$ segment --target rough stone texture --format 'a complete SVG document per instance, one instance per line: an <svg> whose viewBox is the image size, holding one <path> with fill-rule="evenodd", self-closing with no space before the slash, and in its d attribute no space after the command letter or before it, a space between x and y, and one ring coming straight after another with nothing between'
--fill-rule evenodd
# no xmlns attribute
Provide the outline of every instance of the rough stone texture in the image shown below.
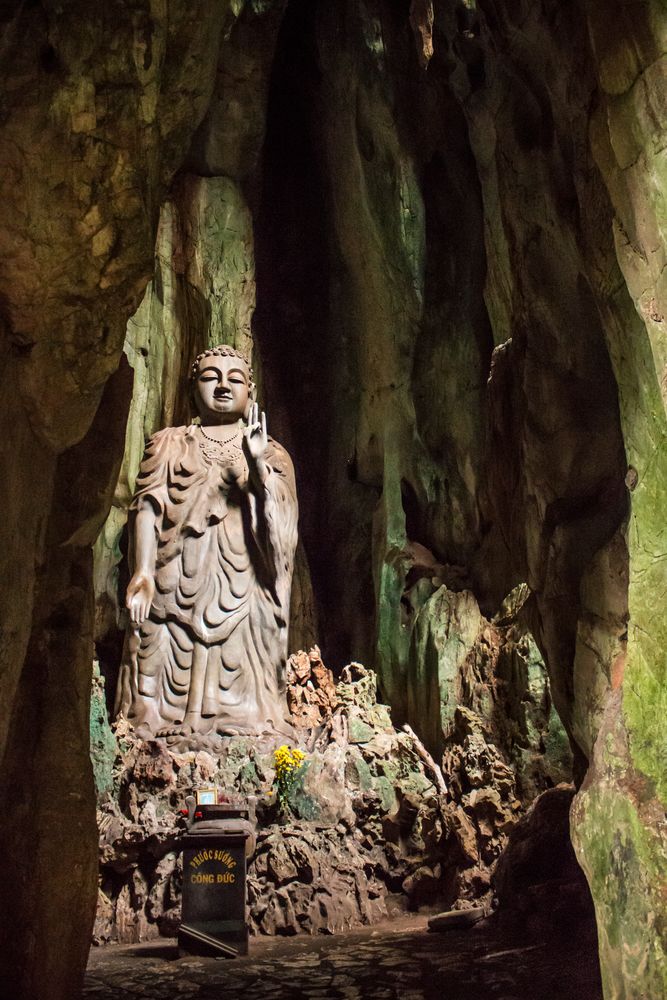
<svg viewBox="0 0 667 1000"><path fill-rule="evenodd" d="M418 691L423 693L412 711L416 720L426 713L425 702L429 695L440 703L438 752L443 752L443 770L473 867L460 872L458 894L472 898L483 896L497 860L501 855L509 832L523 810L545 789L572 779L572 757L569 742L553 706L550 688L543 662L530 633L519 623L529 600L527 588L520 588L493 623L482 617L470 592L455 594L441 587L426 604L416 623L417 646L414 661Z"/></svg>
<svg viewBox="0 0 667 1000"><path fill-rule="evenodd" d="M337 933L357 925L373 923L396 911L434 905L468 907L476 900L489 904L491 875L507 835L532 799L568 769L558 757L540 756L540 774L531 773L529 781L510 751L509 730L531 758L543 753L548 731L547 715L522 730L500 700L494 708L497 732L466 706L457 707L445 759L450 788L444 793L433 770L437 767L411 733L395 731L387 706L377 703L376 675L357 663L346 667L336 687L316 648L290 657L288 702L296 706L295 720L308 761L289 792L289 811L282 816L275 797L274 740L235 737L222 742L215 755L206 751L175 753L159 741L143 742L122 719L112 735L107 723L107 742L97 741L96 774L113 773L112 788L98 786L101 872L95 943L130 942L173 933L178 921L181 869L176 845L185 825L177 813L194 784L215 782L226 791L257 797L258 837L248 876L250 928L257 934ZM477 678L476 698L484 698L489 674ZM535 685L520 697L526 713ZM548 684L541 664L542 681L548 705ZM506 745L492 743L502 731Z"/></svg>
<svg viewBox="0 0 667 1000"><path fill-rule="evenodd" d="M245 338L254 299L252 340L276 434L297 460L304 541L295 596L299 626L336 666L357 655L374 666L399 724L422 698L413 679L414 651L458 608L473 594L460 626L463 642L519 582L530 586L529 627L551 675L554 703L574 743L578 779L593 765L575 803L572 832L596 902L607 997L665 993L665 656L665 450L664 6L657 0L618 5L610 0L395 4L382 0L133 5L118 0L101 15L76 2L2 7L0 292L2 475L1 789L14 814L3 830L3 897L15 900L1 951L7 982L26 969L15 996L71 996L81 969L94 881L93 783L86 759L92 633L106 678L118 657L118 569L125 504L146 432L177 420L182 359L207 343L212 323L240 322ZM132 373L118 362L127 324L152 276L150 290L125 339L136 390L121 480L96 558L97 609L92 620L90 546L110 504L122 443ZM437 739L441 705L430 699L423 734ZM446 669L455 643L429 667L430 684ZM67 941L60 938L62 905L73 914ZM25 842L40 844L37 859L24 853Z"/></svg>
<svg viewBox="0 0 667 1000"><path fill-rule="evenodd" d="M609 8L600 2L589 4L589 25L601 98L590 125L592 150L613 204L612 225L616 257L635 310L620 292L609 298L605 317L612 360L617 380L632 502L628 533L630 564L628 600L629 616L627 659L619 658L612 673L612 693L608 698L588 775L573 812L573 834L579 859L589 878L598 916L604 989L608 996L631 996L638 987L648 995L667 991L667 939L664 890L667 883L667 834L665 829L667 737L663 721L667 707L667 676L665 607L667 530L663 513L667 478L667 421L665 417L667 341L665 331L667 308L665 221L665 40L667 27L661 4L647 3L625 10L620 21L608 24ZM621 899L618 895L619 881L625 886Z"/></svg>
<svg viewBox="0 0 667 1000"><path fill-rule="evenodd" d="M526 554L522 574L536 594L535 635L549 665L556 706L581 752L592 764L573 812L573 834L581 863L589 877L599 921L604 988L609 997L661 995L667 987L664 911L667 858L664 823L665 701L664 647L665 457L663 288L661 282L664 234L660 235L664 186L660 149L664 148L663 86L654 82L663 69L665 18L659 4L643 3L622 9L597 1L582 9L571 6L485 4L460 82L484 193L489 272L485 296L497 331L503 326L512 341L497 352L491 380L499 389L497 424L520 440L521 462L503 463L490 482L494 505L505 495L500 508L513 552ZM493 36L511 38L511 46L488 46ZM497 439L496 455L507 452Z"/></svg>
<svg viewBox="0 0 667 1000"><path fill-rule="evenodd" d="M578 863L569 836L569 820L574 791L571 787L561 785L544 792L534 801L529 810L510 831L506 849L500 859L493 878L493 885L499 907L494 917L505 929L520 930L528 938L541 940L555 936L573 939L590 937L595 927L595 913L589 887Z"/></svg>
<svg viewBox="0 0 667 1000"><path fill-rule="evenodd" d="M398 908L441 896L451 903L451 879L440 878L450 855L458 859L457 835L448 818L448 807L427 772L410 736L393 730L388 710L375 701L375 676L359 665L348 669L338 693L339 706L321 725L302 729L301 743L309 757L289 793L289 812L281 817L275 795L273 750L280 741L236 736L224 741L216 757L206 751L175 753L159 742L139 741L123 719L116 728L112 791L102 795L99 810L101 883L94 941L138 941L173 932L179 917L181 867L176 845L185 825L177 813L194 784L215 782L223 789L257 797L258 839L247 877L251 930L259 934L334 933L387 916L387 900L396 895ZM316 668L323 666L314 651L310 652Z"/></svg>
<svg viewBox="0 0 667 1000"><path fill-rule="evenodd" d="M99 665L96 661L93 666L93 678L90 708L90 754L93 765L93 773L96 792L98 799L110 793L113 788L113 764L117 750L116 739L110 727L105 695L105 685L99 669Z"/></svg>
<svg viewBox="0 0 667 1000"><path fill-rule="evenodd" d="M332 673L323 663L319 647L315 646L307 653L302 649L288 658L286 674L288 706L294 725L300 728L313 728L328 723L338 703L338 698Z"/></svg>
<svg viewBox="0 0 667 1000"><path fill-rule="evenodd" d="M366 928L342 936L307 939L266 938L252 941L249 955L229 962L187 957L178 960L175 942L92 950L83 996L88 1000L116 1000L119 989L156 1000L211 1000L224 994L254 1000L314 1000L315 996L335 1000L432 1000L436 997L501 997L506 1000L601 1000L602 996L594 935L555 942L549 939L527 944L520 931L508 936L486 921L470 929L449 931L445 936L426 932L425 918L412 916L380 927Z"/></svg>
<svg viewBox="0 0 667 1000"><path fill-rule="evenodd" d="M414 562L413 543L423 543L433 564L445 561L430 554L447 552L449 564L461 563L474 551L479 528L475 495L484 442L484 387L492 341L482 302L484 268L482 216L472 158L465 142L465 126L439 70L422 77L408 24L385 5L296 3L290 4L280 35L270 97L263 174L264 183L256 233L258 296L255 329L272 410L283 417L305 488L301 526L319 604L324 646L331 661L377 657L384 694L400 718L406 717L410 611L402 599ZM448 122L446 135L432 125L439 117ZM448 213L459 214L455 236ZM320 533L321 515L327 519L327 535ZM293 399L301 401L297 412L288 408Z"/></svg>
<svg viewBox="0 0 667 1000"><path fill-rule="evenodd" d="M433 28L413 9L420 38L416 47L406 18L384 4L290 4L279 43L267 130L265 191L256 240L258 275L257 341L267 362L290 342L297 357L308 343L309 367L277 369L266 388L288 403L296 396L302 371L315 405L307 407L308 420L289 418L306 478L323 486L312 510L327 513L327 538L305 510L303 528L323 621L326 656L375 654L382 689L402 721L412 700L431 706L419 723L436 735L440 705L414 682L413 644L428 634L426 606L443 610L438 588L471 590L484 614L494 614L505 595L522 580L531 587L530 628L549 668L555 705L574 743L578 781L595 760L574 814L574 835L598 905L606 991L612 997L665 992L665 795L664 558L665 439L664 392L664 9L655 1L619 8L604 0L583 5L487 1L474 8L435 3ZM461 627L464 645L478 614L473 604ZM619 876L635 887L626 897L616 891ZM368 566L373 567L374 601L369 602ZM325 331L312 346L311 330Z"/></svg>

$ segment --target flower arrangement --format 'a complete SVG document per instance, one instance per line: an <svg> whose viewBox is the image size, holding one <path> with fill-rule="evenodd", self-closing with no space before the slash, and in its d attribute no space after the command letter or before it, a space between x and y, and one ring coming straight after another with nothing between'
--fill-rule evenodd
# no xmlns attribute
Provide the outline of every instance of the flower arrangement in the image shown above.
<svg viewBox="0 0 667 1000"><path fill-rule="evenodd" d="M277 799L280 809L284 812L288 807L288 801L289 793L295 780L302 770L307 755L297 748L293 749L287 745L283 745L274 751L275 781L277 793Z"/></svg>

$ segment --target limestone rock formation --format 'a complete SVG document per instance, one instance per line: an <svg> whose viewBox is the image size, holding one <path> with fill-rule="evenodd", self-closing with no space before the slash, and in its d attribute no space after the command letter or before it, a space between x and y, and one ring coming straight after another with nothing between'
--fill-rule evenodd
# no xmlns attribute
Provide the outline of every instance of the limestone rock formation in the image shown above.
<svg viewBox="0 0 667 1000"><path fill-rule="evenodd" d="M4 801L18 802L11 823L3 827L2 899L14 901L3 917L2 980L15 997L67 997L78 992L94 910L96 863L94 804L87 738L93 624L91 547L105 519L118 475L132 384L130 371L120 358L126 326L152 274L156 228L161 203L207 110L214 87L220 40L230 32L243 7L221 2L187 4L172 0L158 9L117 0L101 14L85 3L4 6L1 13L3 108L0 137L3 212L0 222L0 337L3 353L1 401L3 472L0 496L2 507L2 714L0 718L0 785ZM62 910L72 915L63 935Z"/></svg>
<svg viewBox="0 0 667 1000"><path fill-rule="evenodd" d="M329 722L338 703L338 699L332 671L326 668L321 658L319 646L314 646L307 652L300 650L288 659L286 677L288 688L288 706L292 720L298 728L312 729Z"/></svg>
<svg viewBox="0 0 667 1000"><path fill-rule="evenodd" d="M501 773L489 740L509 766L489 719L498 698L450 697L451 669L486 631L488 662L509 671L497 618L503 599L522 583L531 590L524 623L549 671L553 703L573 744L578 791L573 810L573 840L594 894L606 996L665 993L665 645L664 583L666 466L664 6L658 1L555 3L550 0L410 3L308 0L147 5L115 0L102 17L90 4L45 2L2 7L0 298L2 377L0 790L13 815L2 831L2 897L14 899L0 956L16 997L60 1000L76 993L93 916L96 845L87 717L94 640L108 691L120 658L123 527L145 438L161 425L185 422L178 392L187 358L220 338L252 352L278 437L295 458L303 515L303 549L297 554L293 649L319 638L326 662L339 666L354 656L373 664L397 724L420 725L431 753L454 732L468 740L466 774ZM522 638L506 693L534 659ZM62 906L74 916L63 940Z"/></svg>
<svg viewBox="0 0 667 1000"><path fill-rule="evenodd" d="M491 877L509 832L535 796L567 773L567 762L544 749L549 734L547 713L522 731L502 703L496 709L497 734L463 704L456 709L458 727L452 731L444 761L448 784L444 785L439 767L412 732L395 730L388 707L378 703L376 675L356 662L346 667L336 686L316 647L290 657L288 703L297 707L294 722L308 760L289 793L289 814L281 816L275 789L274 739L237 737L222 742L216 753L204 750L177 753L160 740L144 742L124 720L106 732L114 747L97 739L96 775L113 774L111 788L99 781L100 885L95 943L142 941L160 934L172 935L178 922L181 872L177 843L185 828L179 809L194 785L215 783L227 792L254 797L258 824L257 847L248 867L249 920L253 931L260 934L331 933L374 922L393 912L425 906L491 906ZM533 773L501 744L492 743L503 727L522 734L525 754L540 759L541 773ZM477 695L488 694L489 675L478 677ZM535 684L521 696L526 708L536 689ZM542 687L549 687L540 663Z"/></svg>
<svg viewBox="0 0 667 1000"><path fill-rule="evenodd" d="M194 784L215 782L224 790L257 797L258 844L248 870L249 918L253 932L266 934L331 933L387 916L387 902L396 897L396 907L424 897L426 881L432 897L452 891L441 877L455 833L447 817L447 808L410 737L393 729L387 708L375 702L375 676L358 665L340 687L340 705L324 724L301 729L308 762L290 791L288 816L279 817L275 791L274 738L231 737L216 756L206 751L174 753L161 741L145 743L123 720L116 729L113 790L101 796L99 813L101 881L95 941L137 941L174 932L179 916L181 869L176 847L185 825L178 811ZM310 654L316 670L326 670L314 650Z"/></svg>

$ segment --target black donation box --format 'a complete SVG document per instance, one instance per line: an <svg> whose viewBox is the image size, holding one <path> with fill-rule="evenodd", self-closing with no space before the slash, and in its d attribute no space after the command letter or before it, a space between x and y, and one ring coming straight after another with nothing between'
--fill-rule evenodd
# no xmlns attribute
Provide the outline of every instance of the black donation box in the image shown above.
<svg viewBox="0 0 667 1000"><path fill-rule="evenodd" d="M188 831L182 839L183 863L182 918L178 936L179 950L192 954L232 957L248 953L248 929L246 919L246 858L253 854L255 843L254 828L250 821L248 808L228 803L195 805L194 800L188 799Z"/></svg>

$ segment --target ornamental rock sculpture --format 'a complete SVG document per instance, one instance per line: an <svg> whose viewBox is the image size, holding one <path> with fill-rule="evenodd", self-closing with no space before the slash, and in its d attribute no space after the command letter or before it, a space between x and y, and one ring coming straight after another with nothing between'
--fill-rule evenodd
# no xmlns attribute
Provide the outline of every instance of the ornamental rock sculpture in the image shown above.
<svg viewBox="0 0 667 1000"><path fill-rule="evenodd" d="M255 401L252 371L244 355L225 344L202 353L194 362L191 375L192 395L202 423L163 429L148 441L130 511L130 558L132 573L125 600L131 617L116 696L116 711L126 716L143 738L166 737L171 744L204 745L219 736L269 732L290 733L285 695L285 670L291 582L297 537L297 505L293 467L287 452L267 434L266 419Z"/></svg>

